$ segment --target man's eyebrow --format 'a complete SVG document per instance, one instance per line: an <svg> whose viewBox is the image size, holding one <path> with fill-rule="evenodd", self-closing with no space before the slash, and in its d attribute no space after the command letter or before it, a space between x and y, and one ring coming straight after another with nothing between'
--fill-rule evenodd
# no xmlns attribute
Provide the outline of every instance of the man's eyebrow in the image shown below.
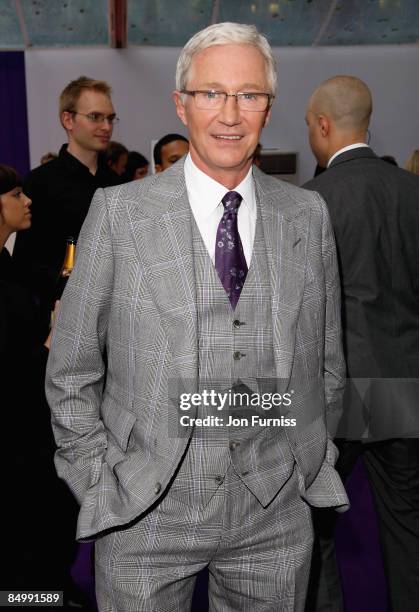
<svg viewBox="0 0 419 612"><path fill-rule="evenodd" d="M259 84L253 83L245 83L241 84L239 88L237 88L237 92L243 92L247 90L252 90L265 91ZM219 82L206 82L199 86L203 88L213 89L219 91L226 91L227 88Z"/></svg>
<svg viewBox="0 0 419 612"><path fill-rule="evenodd" d="M223 89L223 85L218 82L206 82L199 85L200 88L208 89L221 90Z"/></svg>
<svg viewBox="0 0 419 612"><path fill-rule="evenodd" d="M98 114L108 116L112 116L116 115L116 112L114 111L110 113L106 113L102 111L95 110L91 110L86 113L87 114Z"/></svg>
<svg viewBox="0 0 419 612"><path fill-rule="evenodd" d="M259 85L261 84L251 83L245 83L240 87L240 91L244 91L249 89L251 90L255 89L256 90L262 91L264 92L267 88L268 87L264 88Z"/></svg>

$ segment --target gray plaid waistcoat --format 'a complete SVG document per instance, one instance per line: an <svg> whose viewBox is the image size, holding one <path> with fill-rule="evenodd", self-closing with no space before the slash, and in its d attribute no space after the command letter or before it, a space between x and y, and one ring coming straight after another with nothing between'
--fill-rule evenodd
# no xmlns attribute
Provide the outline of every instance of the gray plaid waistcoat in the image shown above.
<svg viewBox="0 0 419 612"><path fill-rule="evenodd" d="M276 373L274 357L271 307L272 299L267 257L262 226L259 213L257 222L251 263L244 287L235 310L231 308L229 300L205 246L195 220L191 214L194 268L196 286L198 333L199 390L214 390L218 392L244 392L261 394L269 389L273 392ZM223 425L203 426L195 427L187 452L172 486L172 495L176 495L180 500L194 506L206 505L223 481L228 468L231 462L236 472L262 504L266 505L289 478L293 469L294 459L284 432L277 428L252 425L251 414L259 414L263 417L274 416L259 407L242 408L238 399L235 406L227 405L220 411L213 407L200 406L197 412L198 419L212 414L222 419ZM255 458L251 450L256 438L273 438L272 448L266 444L260 444L261 453ZM236 418L238 425L230 425L230 416ZM271 470L272 463L276 466Z"/></svg>

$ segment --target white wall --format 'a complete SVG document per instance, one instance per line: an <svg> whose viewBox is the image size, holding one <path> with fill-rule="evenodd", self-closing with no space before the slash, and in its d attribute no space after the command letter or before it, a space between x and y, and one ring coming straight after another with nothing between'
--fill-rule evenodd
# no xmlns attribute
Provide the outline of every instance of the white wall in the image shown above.
<svg viewBox="0 0 419 612"><path fill-rule="evenodd" d="M308 180L312 175L315 163L308 146L304 118L306 102L314 88L323 80L336 74L353 74L365 80L372 90L374 102L374 110L371 128L371 144L378 155L393 154L402 166L414 148L419 148L418 104L419 96L419 46L364 46L360 47L285 48L275 49L279 65L279 91L273 109L271 121L262 135L262 144L266 147L298 152L300 156L300 181ZM69 49L27 50L26 55L30 149L32 167L38 165L41 155L48 150L56 151L65 140L65 135L57 119L57 99L60 92L69 81L83 74L108 81L114 89L114 105L121 120L112 137L122 142L130 149L136 149L150 157L150 141L172 131L186 134L184 127L177 118L170 95L174 85L174 71L179 49L142 47L123 50L101 49Z"/></svg>

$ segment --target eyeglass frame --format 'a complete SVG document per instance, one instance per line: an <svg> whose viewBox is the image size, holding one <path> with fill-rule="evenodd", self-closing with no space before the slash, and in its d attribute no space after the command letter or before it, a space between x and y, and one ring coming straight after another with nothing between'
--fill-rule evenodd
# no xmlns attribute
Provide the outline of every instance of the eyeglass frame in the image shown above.
<svg viewBox="0 0 419 612"><path fill-rule="evenodd" d="M92 123L97 124L102 124L105 122L112 126L113 126L121 120L115 115L106 115L103 113L98 113L94 112L88 113L82 113L77 111L69 110L67 111L63 111L69 113L73 115L79 115L87 117ZM97 115L99 117L96 119L94 119L93 115Z"/></svg>
<svg viewBox="0 0 419 612"><path fill-rule="evenodd" d="M224 94L224 104L217 109L216 108L210 109L204 109L202 108L198 110L218 110L224 107L227 101L227 97L235 97L240 109L239 100L239 96L241 97L247 95L260 95L267 96L267 104L265 109L261 110L257 110L245 109L245 112L267 112L272 105L276 95L265 92L239 92L230 94L226 92L222 91L210 90L191 90L181 89L180 93L192 96L195 100L195 96L197 93L208 94L206 93Z"/></svg>

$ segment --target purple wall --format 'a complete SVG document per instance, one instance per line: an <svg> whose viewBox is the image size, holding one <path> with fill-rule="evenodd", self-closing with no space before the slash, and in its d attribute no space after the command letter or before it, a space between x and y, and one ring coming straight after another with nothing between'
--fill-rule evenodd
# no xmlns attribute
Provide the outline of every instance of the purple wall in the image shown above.
<svg viewBox="0 0 419 612"><path fill-rule="evenodd" d="M24 177L30 169L29 154L28 127L24 51L20 52L0 52L0 162L12 166Z"/></svg>

